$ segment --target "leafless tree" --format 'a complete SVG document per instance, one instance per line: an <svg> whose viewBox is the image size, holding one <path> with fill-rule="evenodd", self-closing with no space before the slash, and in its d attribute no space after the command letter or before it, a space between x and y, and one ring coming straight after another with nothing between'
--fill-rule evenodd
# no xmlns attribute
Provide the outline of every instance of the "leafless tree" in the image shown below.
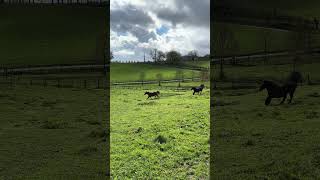
<svg viewBox="0 0 320 180"><path fill-rule="evenodd" d="M269 49L268 48L268 43L270 42L271 36L271 32L270 30L266 30L263 32L264 48L264 54L265 52L264 63L266 64L268 60L268 54L267 54Z"/></svg>
<svg viewBox="0 0 320 180"><path fill-rule="evenodd" d="M196 61L195 60L198 56L198 52L195 50L193 50L189 52L188 55L190 58L191 56L192 61Z"/></svg>
<svg viewBox="0 0 320 180"><path fill-rule="evenodd" d="M226 55L230 55L231 52L232 54L237 44L233 32L229 29L227 25L223 25L218 29L216 29L216 33L214 35L214 51L219 58L220 56L220 71L219 75L220 79L224 79L225 78L225 74L223 69L224 57Z"/></svg>

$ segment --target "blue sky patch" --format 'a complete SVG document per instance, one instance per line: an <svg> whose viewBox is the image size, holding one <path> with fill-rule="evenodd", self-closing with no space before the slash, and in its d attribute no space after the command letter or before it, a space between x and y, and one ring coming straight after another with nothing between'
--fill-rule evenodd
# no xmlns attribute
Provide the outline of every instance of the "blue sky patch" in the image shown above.
<svg viewBox="0 0 320 180"><path fill-rule="evenodd" d="M161 36L161 35L165 34L169 31L169 27L168 29L167 27L162 25L160 28L156 29L157 34Z"/></svg>

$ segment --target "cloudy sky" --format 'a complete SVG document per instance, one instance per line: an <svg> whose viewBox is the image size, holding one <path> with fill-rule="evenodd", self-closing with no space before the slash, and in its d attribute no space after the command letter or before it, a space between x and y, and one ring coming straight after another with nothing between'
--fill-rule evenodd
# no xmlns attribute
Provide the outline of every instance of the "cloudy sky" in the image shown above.
<svg viewBox="0 0 320 180"><path fill-rule="evenodd" d="M157 49L166 52L172 50L177 50L183 55L192 50L197 50L200 56L201 55L209 54L210 34L210 0L111 0L111 28L110 32L111 38L111 50L114 56L114 60L129 61L127 60L143 61L144 51L146 55L146 61L151 59L149 55L150 49Z"/></svg>

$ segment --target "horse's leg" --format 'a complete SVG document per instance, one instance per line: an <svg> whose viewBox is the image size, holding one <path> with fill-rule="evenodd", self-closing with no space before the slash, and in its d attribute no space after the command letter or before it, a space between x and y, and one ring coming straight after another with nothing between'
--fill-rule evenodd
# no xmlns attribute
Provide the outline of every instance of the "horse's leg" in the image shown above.
<svg viewBox="0 0 320 180"><path fill-rule="evenodd" d="M286 99L287 95L287 93L285 93L282 100L280 104L283 104Z"/></svg>
<svg viewBox="0 0 320 180"><path fill-rule="evenodd" d="M296 88L294 88L290 93L290 97L289 104L292 102L293 96Z"/></svg>
<svg viewBox="0 0 320 180"><path fill-rule="evenodd" d="M271 101L272 98L269 96L268 96L265 101L265 105L269 105Z"/></svg>
<svg viewBox="0 0 320 180"><path fill-rule="evenodd" d="M193 93L194 96L195 92L195 90Z"/></svg>

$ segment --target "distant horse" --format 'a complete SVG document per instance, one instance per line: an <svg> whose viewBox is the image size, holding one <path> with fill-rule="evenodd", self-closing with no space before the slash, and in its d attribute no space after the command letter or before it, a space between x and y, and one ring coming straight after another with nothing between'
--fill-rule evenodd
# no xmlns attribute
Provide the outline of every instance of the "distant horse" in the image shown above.
<svg viewBox="0 0 320 180"><path fill-rule="evenodd" d="M265 101L265 105L269 105L273 97L274 98L283 98L280 104L283 104L287 97L287 94L291 95L290 96L289 105L292 101L293 97L295 91L297 87L297 83L300 82L301 82L302 78L301 74L298 72L292 72L289 77L285 84L281 86L271 81L266 81L268 80L263 81L263 84L260 86L259 91L261 91L265 89L267 89L268 95Z"/></svg>
<svg viewBox="0 0 320 180"><path fill-rule="evenodd" d="M159 98L160 91L159 93L159 91L153 92L147 92L149 91L145 92L144 96L145 95L149 95L148 96L147 100L148 99L151 97L158 97Z"/></svg>
<svg viewBox="0 0 320 180"><path fill-rule="evenodd" d="M205 87L204 84L202 84L198 87L193 87L190 89L194 91L193 94L193 95L197 92L199 95L199 92L202 93L202 91L204 88Z"/></svg>

